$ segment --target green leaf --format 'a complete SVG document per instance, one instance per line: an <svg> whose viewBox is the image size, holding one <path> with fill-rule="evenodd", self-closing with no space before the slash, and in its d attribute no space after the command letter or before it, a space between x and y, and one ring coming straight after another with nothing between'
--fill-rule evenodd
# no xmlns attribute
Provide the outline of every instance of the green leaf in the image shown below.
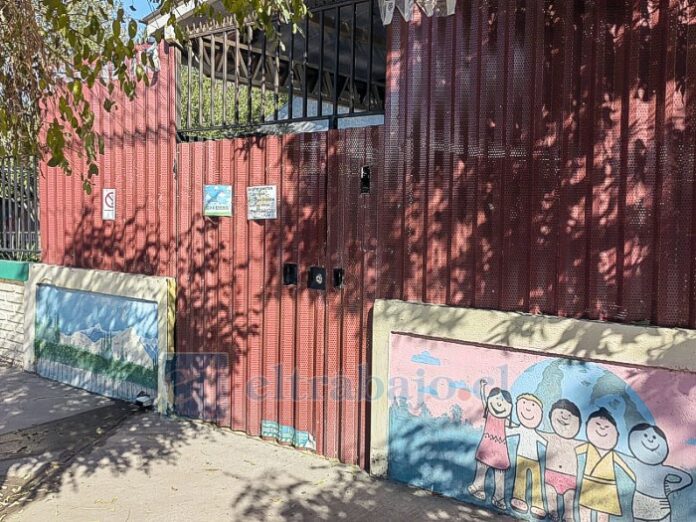
<svg viewBox="0 0 696 522"><path fill-rule="evenodd" d="M95 132L95 112L100 111L99 118L108 118L115 104L113 98L124 95L131 99L139 95L141 85L149 85L150 77L147 73L148 59L146 54L140 52L139 24L126 16L121 0L6 0L0 4L0 103L0 154L38 152L49 165L63 169L66 175L72 174L71 162L87 159L88 165L85 176L93 176L97 167L96 155L105 153L104 139ZM307 11L302 0L220 0L214 8L205 0L194 0L196 14L214 20L222 19L221 5L228 11L228 15L239 22L252 18L257 26L271 32L273 20L279 19L294 22L300 21ZM174 30L175 35L183 41L184 33L177 23L177 8L181 0L162 0L157 2L160 14ZM99 81L109 93L106 100L99 100L86 94ZM107 64L114 73L104 80L102 71ZM66 157L67 143L79 149ZM38 145L36 135L45 135L45 143ZM90 193L92 185L87 181L82 188ZM203 101L208 107L212 98L208 93ZM14 70L7 75L6 64L13 64ZM156 34L158 42L162 35Z"/></svg>

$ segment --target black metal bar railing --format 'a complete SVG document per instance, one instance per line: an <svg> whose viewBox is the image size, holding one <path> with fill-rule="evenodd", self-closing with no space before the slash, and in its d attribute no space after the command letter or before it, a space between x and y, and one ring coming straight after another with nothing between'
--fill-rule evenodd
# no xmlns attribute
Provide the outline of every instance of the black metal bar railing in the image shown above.
<svg viewBox="0 0 696 522"><path fill-rule="evenodd" d="M36 159L0 158L0 258L8 259L19 259L23 260L37 258L40 253L39 218L38 174Z"/></svg>
<svg viewBox="0 0 696 522"><path fill-rule="evenodd" d="M237 28L232 25L211 27L208 32L191 32L190 40L181 47L182 58L179 62L186 72L177 76L180 82L187 82L177 89L182 116L178 129L180 137L207 139L223 136L262 133L274 126L278 128L288 123L323 122L327 128L336 128L347 118L360 118L349 126L378 124L381 120L373 117L383 115L386 68L386 34L375 0L338 1L315 6L293 31L291 26L278 24L275 35L266 35L247 26Z"/></svg>

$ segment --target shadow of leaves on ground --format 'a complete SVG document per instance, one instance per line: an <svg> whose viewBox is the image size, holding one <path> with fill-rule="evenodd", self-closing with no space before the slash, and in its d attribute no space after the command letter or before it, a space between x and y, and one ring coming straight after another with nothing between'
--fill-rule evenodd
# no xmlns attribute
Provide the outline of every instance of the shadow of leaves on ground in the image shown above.
<svg viewBox="0 0 696 522"><path fill-rule="evenodd" d="M273 470L254 480L231 473L227 474L229 478L246 481L246 485L232 499L231 505L236 516L245 520L288 520L303 521L326 520L482 520L512 520L507 517L464 504L418 489L394 482L376 479L357 469L318 461L317 465L311 466L307 478ZM319 473L318 480L313 479Z"/></svg>
<svg viewBox="0 0 696 522"><path fill-rule="evenodd" d="M100 397L18 370L2 369L0 389L3 399L0 403L0 519L21 509L25 505L66 488L79 489L80 481L102 470L110 470L115 477L134 467L148 474L155 462L176 463L187 444L198 435L201 426L188 422L174 422L170 419L144 412L132 404Z"/></svg>

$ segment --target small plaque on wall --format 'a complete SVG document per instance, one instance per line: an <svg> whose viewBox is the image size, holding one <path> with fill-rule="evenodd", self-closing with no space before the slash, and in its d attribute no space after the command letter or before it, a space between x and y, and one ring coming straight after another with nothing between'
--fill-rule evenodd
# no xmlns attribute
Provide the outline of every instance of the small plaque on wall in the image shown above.
<svg viewBox="0 0 696 522"><path fill-rule="evenodd" d="M233 215L233 190L231 185L204 185L204 197L203 212L204 216L229 217Z"/></svg>
<svg viewBox="0 0 696 522"><path fill-rule="evenodd" d="M277 219L277 189L276 185L265 185L263 186L257 186L247 187L247 196L248 220L254 220Z"/></svg>
<svg viewBox="0 0 696 522"><path fill-rule="evenodd" d="M105 221L114 221L116 216L116 189L110 188L104 188L102 191L102 219Z"/></svg>

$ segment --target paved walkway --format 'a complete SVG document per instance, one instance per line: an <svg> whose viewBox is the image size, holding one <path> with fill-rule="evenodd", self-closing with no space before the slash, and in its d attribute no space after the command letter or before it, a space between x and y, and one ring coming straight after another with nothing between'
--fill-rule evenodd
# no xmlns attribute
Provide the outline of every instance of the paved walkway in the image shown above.
<svg viewBox="0 0 696 522"><path fill-rule="evenodd" d="M31 496L32 489L39 481L59 472L65 464L72 462L75 457L92 451L93 446L105 437L136 411L130 404L114 401L13 369L0 367L0 521L12 511L16 511L20 503Z"/></svg>
<svg viewBox="0 0 696 522"><path fill-rule="evenodd" d="M133 411L129 407L93 396L29 375L0 369L0 395L10 380L24 391L2 401L2 408L10 407L11 415L0 416L0 457L2 453L2 438L14 425L24 430L57 422L58 431L73 432L80 442L64 438L60 439L70 451L57 453L50 443L47 454L41 453L44 443L33 458L49 463L35 479L38 483L32 490L27 486L14 496L14 504L3 514L10 520L112 520L117 521L152 520L389 520L407 521L426 520L510 520L426 492L387 481L376 480L358 470L313 455L241 435L203 423L177 420ZM30 399L36 387L46 386L54 398L64 397L65 405L54 403L40 415L35 411L52 402L41 387L42 398ZM2 493L9 496L6 478ZM95 425L94 420L101 416L103 425ZM76 410L66 412L71 403ZM55 424L47 431L56 432Z"/></svg>
<svg viewBox="0 0 696 522"><path fill-rule="evenodd" d="M112 404L111 400L49 380L44 379L36 375L20 371L14 368L8 368L0 366L0 434L16 431L47 422L53 421Z"/></svg>

